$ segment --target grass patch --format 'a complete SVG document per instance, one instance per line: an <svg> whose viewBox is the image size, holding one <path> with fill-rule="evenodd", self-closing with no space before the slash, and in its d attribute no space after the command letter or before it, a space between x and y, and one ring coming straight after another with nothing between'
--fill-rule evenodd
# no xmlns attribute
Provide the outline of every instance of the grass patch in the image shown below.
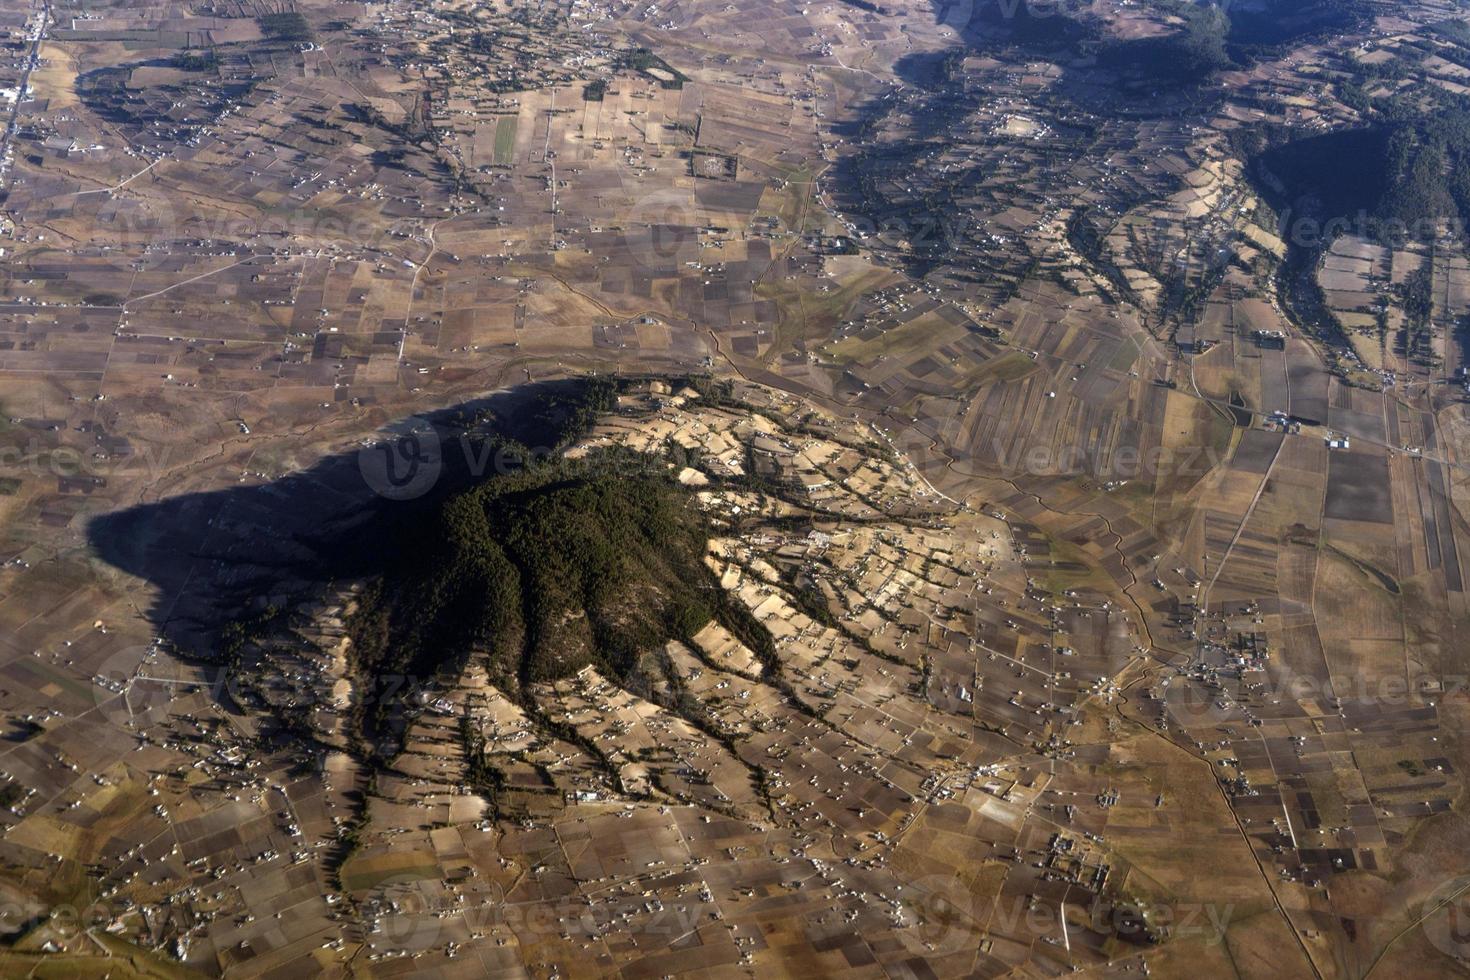
<svg viewBox="0 0 1470 980"><path fill-rule="evenodd" d="M925 314L882 332L867 340L860 335L847 338L829 346L828 353L837 360L847 362L871 363L883 358L896 358L907 361L960 337L966 332L964 326L951 324L934 314Z"/></svg>
<svg viewBox="0 0 1470 980"><path fill-rule="evenodd" d="M1325 546L1328 551L1352 565L1360 572L1393 595L1397 596L1402 594L1402 590L1396 579L1385 571L1370 563L1360 559L1330 544Z"/></svg>
<svg viewBox="0 0 1470 980"><path fill-rule="evenodd" d="M1011 382L1026 377L1038 369L1036 362L1024 353L1017 351L1011 351L985 362L977 373L979 379L992 380L1002 382Z"/></svg>
<svg viewBox="0 0 1470 980"><path fill-rule="evenodd" d="M1067 590L1089 588L1101 591L1110 591L1113 583L1097 566L1095 559L1089 556L1080 548L1066 541L1048 536L1051 551L1047 559L1033 559L1028 566L1028 575L1036 580L1040 587L1054 594L1060 594ZM1049 565L1041 564L1047 560L1055 564Z"/></svg>
<svg viewBox="0 0 1470 980"><path fill-rule="evenodd" d="M433 856L417 852L399 852L362 857L352 860L342 872L342 881L345 889L354 892L370 890L388 879L435 880L441 878L441 868Z"/></svg>
<svg viewBox="0 0 1470 980"><path fill-rule="evenodd" d="M513 162L515 141L518 127L518 118L513 116L501 117L497 122L494 143L494 161L496 165L508 166Z"/></svg>

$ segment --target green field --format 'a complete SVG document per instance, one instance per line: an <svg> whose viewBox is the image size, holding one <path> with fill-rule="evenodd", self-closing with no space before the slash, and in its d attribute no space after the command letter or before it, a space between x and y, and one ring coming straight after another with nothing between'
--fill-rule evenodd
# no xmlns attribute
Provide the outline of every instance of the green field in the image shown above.
<svg viewBox="0 0 1470 980"><path fill-rule="evenodd" d="M412 880L433 879L439 877L441 870L433 855L420 852L397 852L352 860L342 872L343 887L353 892L370 890L388 879Z"/></svg>
<svg viewBox="0 0 1470 980"><path fill-rule="evenodd" d="M494 144L494 161L496 165L508 166L513 162L514 147L518 124L518 117L508 116L498 119Z"/></svg>

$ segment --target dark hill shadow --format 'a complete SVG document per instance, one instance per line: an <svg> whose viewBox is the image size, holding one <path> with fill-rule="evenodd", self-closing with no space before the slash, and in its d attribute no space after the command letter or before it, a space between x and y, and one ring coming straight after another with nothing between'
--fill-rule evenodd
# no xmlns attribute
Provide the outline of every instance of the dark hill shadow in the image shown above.
<svg viewBox="0 0 1470 980"><path fill-rule="evenodd" d="M184 495L99 516L86 528L89 544L104 562L155 585L158 595L146 613L157 634L187 659L208 662L216 656L220 630L271 605L317 597L324 583L372 575L388 557L381 543L397 524L521 458L497 440L508 439L527 447L555 447L566 435L570 405L575 405L586 382L571 380L521 386L430 414L399 420L353 451L325 457L308 469L265 483Z"/></svg>

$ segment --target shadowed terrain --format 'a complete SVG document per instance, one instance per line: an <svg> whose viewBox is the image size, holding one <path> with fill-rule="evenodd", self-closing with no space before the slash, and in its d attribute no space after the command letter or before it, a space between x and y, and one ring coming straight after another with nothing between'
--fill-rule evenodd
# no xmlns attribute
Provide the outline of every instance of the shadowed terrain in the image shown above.
<svg viewBox="0 0 1470 980"><path fill-rule="evenodd" d="M187 655L209 660L220 629L278 600L334 580L365 578L382 572L391 555L387 546L397 532L498 467L513 467L530 454L523 447L553 447L581 422L575 412L587 394L587 382L547 382L514 389L390 425L376 441L355 451L324 457L309 468L270 482L209 493L191 493L102 515L88 525L88 542L103 561L153 584L158 593L147 613L161 636Z"/></svg>

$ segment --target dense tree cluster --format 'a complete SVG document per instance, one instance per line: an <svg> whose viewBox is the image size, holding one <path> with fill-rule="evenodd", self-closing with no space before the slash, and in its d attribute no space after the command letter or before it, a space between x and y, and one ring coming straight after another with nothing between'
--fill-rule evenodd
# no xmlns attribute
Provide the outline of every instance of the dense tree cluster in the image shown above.
<svg viewBox="0 0 1470 980"><path fill-rule="evenodd" d="M313 36L309 24L301 13L292 11L270 13L259 16L257 20L264 35L269 38L297 42L310 40Z"/></svg>
<svg viewBox="0 0 1470 980"><path fill-rule="evenodd" d="M495 684L515 694L529 684L565 677L592 663L619 680L639 674L643 657L670 639L686 639L717 618L773 667L775 648L763 626L724 594L703 561L709 532L706 520L689 491L674 481L666 461L621 450L606 450L576 461L560 458L482 483L405 522L388 545L394 557L364 596L351 624L357 669L367 675L400 674L423 679L445 668L457 671L469 656L483 656ZM364 718L370 728L383 719Z"/></svg>
<svg viewBox="0 0 1470 980"><path fill-rule="evenodd" d="M1108 44L1099 53L1099 63L1108 67L1142 74L1159 84L1200 84L1215 72L1233 64L1225 45L1231 22L1222 9L1211 6L1186 5L1181 9L1182 29L1169 34Z"/></svg>
<svg viewBox="0 0 1470 980"><path fill-rule="evenodd" d="M1010 43L1037 49L1070 48L1081 54L1095 53L1100 64L1128 73L1146 83L1194 86L1204 83L1218 70L1248 66L1260 59L1280 56L1305 37L1349 30L1367 18L1365 0L1271 0L1248 9L1233 3L1179 2L1169 11L1180 21L1176 29L1161 35L1123 40L1104 37L1084 4L1049 3L1032 5L1025 0L977 5L976 20L1005 30Z"/></svg>
<svg viewBox="0 0 1470 980"><path fill-rule="evenodd" d="M1222 4L1228 15L1229 26L1226 41L1231 58L1238 63L1281 56L1294 44L1309 36L1348 31L1363 23L1370 14L1368 4L1361 0L1270 0L1262 5Z"/></svg>
<svg viewBox="0 0 1470 980"><path fill-rule="evenodd" d="M1388 140L1386 164L1391 186L1379 208L1383 216L1407 224L1421 224L1456 216L1463 222L1470 223L1470 109L1457 108L1427 115L1396 127Z"/></svg>
<svg viewBox="0 0 1470 980"><path fill-rule="evenodd" d="M1384 118L1357 129L1297 138L1288 129L1261 130L1237 141L1237 151L1251 160L1273 205L1281 211L1325 221L1348 218L1355 230L1391 243L1405 239L1432 239L1439 223L1454 218L1470 227L1470 110L1458 107L1407 118Z"/></svg>

